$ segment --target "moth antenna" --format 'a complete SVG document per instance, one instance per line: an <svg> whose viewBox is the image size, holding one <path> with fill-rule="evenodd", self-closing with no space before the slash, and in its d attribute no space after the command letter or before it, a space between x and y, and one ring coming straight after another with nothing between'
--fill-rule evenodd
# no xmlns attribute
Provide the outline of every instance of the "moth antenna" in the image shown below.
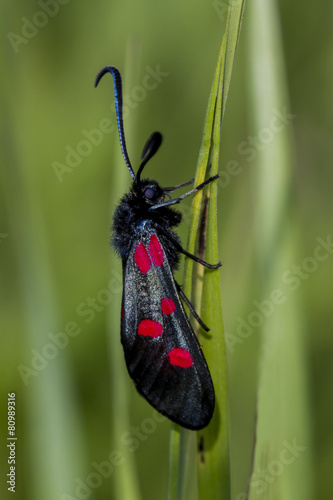
<svg viewBox="0 0 333 500"><path fill-rule="evenodd" d="M155 155L159 148L162 142L162 134L159 132L154 132L148 139L143 149L141 156L141 163L137 173L136 178L137 183L140 183L140 177L143 169L147 162Z"/></svg>
<svg viewBox="0 0 333 500"><path fill-rule="evenodd" d="M106 66L99 72L96 78L95 83L95 88L103 76L107 73L111 73L113 78L114 86L114 92L116 112L118 129L121 149L126 164L133 179L137 179L134 172L128 155L125 138L123 122L123 106L122 83L121 74L117 68L113 66Z"/></svg>

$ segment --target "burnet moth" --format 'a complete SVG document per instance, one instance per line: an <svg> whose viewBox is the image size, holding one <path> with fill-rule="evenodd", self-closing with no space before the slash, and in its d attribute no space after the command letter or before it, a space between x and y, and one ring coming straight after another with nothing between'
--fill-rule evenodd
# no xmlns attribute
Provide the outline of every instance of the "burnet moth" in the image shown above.
<svg viewBox="0 0 333 500"><path fill-rule="evenodd" d="M162 141L162 135L155 131L147 141L142 151L140 167L135 175L127 151L123 123L122 77L116 67L108 66L100 71L96 78L95 87L106 73L111 73L113 79L117 122L122 153L133 181L129 193L124 195L114 213L112 232L112 245L123 261L123 292L121 320L121 337L128 371L139 393L158 411L176 423L188 429L197 430L207 426L213 414L215 402L214 388L206 361L196 336L184 309L182 301L187 305L195 318L207 332L207 327L201 320L175 280L172 272L177 269L180 252L210 269L217 269L222 263L212 265L189 253L181 247L179 236L170 229L179 225L183 215L171 207L199 190L219 176L213 176L176 199L169 194L178 188L192 184L194 180L170 187L161 187L155 180L140 178L145 165L157 153Z"/></svg>

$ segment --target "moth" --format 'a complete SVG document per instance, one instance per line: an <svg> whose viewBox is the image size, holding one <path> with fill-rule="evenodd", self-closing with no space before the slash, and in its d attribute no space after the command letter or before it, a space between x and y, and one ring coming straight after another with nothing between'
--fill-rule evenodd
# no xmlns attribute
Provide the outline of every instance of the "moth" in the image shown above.
<svg viewBox="0 0 333 500"><path fill-rule="evenodd" d="M135 175L127 151L123 122L122 78L119 70L113 66L107 66L97 74L95 88L106 73L110 73L113 78L117 122L122 154L133 181L129 192L123 196L114 213L112 232L112 245L122 260L123 272L123 290L121 320L121 339L128 371L139 393L158 411L176 423L188 429L197 430L207 426L213 414L215 402L214 388L209 370L203 353L193 329L184 309L183 302L188 306L193 315L203 328L208 331L207 327L201 320L173 276L173 272L177 269L181 253L212 270L218 268L222 263L210 264L184 250L178 236L173 230L182 221L182 214L171 207L199 190L216 179L218 175L213 176L176 199L169 194L181 187L193 184L194 179L171 187L162 187L154 180L141 177L145 165L157 153L162 141L162 135L155 131L148 139L142 151L141 162Z"/></svg>

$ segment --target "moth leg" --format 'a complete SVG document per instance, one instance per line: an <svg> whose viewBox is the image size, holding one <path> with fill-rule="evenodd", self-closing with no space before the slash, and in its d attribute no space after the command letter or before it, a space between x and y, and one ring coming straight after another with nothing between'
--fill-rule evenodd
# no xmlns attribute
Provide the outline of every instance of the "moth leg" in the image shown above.
<svg viewBox="0 0 333 500"><path fill-rule="evenodd" d="M170 239L169 240L178 251L189 257L195 261L210 269L216 269L222 266L221 261L216 264L211 264L188 252L184 249L183 248L178 241L177 241L168 233L157 223L155 223L155 226L161 234L162 233L166 238Z"/></svg>
<svg viewBox="0 0 333 500"><path fill-rule="evenodd" d="M178 243L179 247L177 247L181 253L182 253L193 260L210 269L216 269L222 266L222 264L220 261L216 264L211 264L190 253L188 252L184 249ZM174 242L177 243L179 242Z"/></svg>
<svg viewBox="0 0 333 500"><path fill-rule="evenodd" d="M186 296L182 290L180 285L176 282L175 282L178 292L181 297L189 308L190 311L193 316L200 325L206 332L210 331L210 330L207 326L201 319L195 310L194 307Z"/></svg>
<svg viewBox="0 0 333 500"><path fill-rule="evenodd" d="M185 193L178 198L167 201L154 205L149 208L149 211L152 211L156 209L160 208L164 206L169 206L180 203L182 200L193 194L194 194L201 189L211 182L219 178L219 174L216 174L216 175L209 178L191 190L186 193Z"/></svg>

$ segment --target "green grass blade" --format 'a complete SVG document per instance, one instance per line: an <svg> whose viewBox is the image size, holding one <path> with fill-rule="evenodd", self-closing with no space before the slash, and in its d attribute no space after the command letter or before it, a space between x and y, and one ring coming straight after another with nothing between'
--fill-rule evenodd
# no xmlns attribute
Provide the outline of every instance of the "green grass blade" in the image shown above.
<svg viewBox="0 0 333 500"><path fill-rule="evenodd" d="M201 336L200 340L211 371L216 393L216 410L211 424L198 435L204 450L199 452L198 461L199 498L229 498L230 490L229 453L226 358L220 290L219 275L217 271L197 269L196 280L192 294L192 301L198 309L201 300L201 316L212 330L213 342L211 336ZM195 179L195 185L201 183L207 175L210 166L209 176L218 173L220 132L230 81L233 62L238 40L244 5L243 1L236 7L229 5L227 24L221 47L208 105L201 148L199 154L197 169ZM195 253L195 249L200 218L204 218L208 202L207 222L208 221L205 259L210 262L218 262L217 235L217 183L212 183L205 197L201 190L193 197L187 247L188 252ZM180 474L182 470L194 470L195 465L186 469L186 465L194 459L187 453L191 445L181 446L186 441L193 444L195 434L180 428L180 446L178 467L173 463L172 472L178 470L179 476L178 499L185 498L187 478ZM186 295L191 296L194 262L190 259L186 259L185 266L183 288ZM172 456L177 457L176 450L172 448Z"/></svg>
<svg viewBox="0 0 333 500"><path fill-rule="evenodd" d="M180 433L179 426L173 423L170 432L169 457L168 484L167 493L167 500L173 500L177 498L178 476L179 457L180 441Z"/></svg>
<svg viewBox="0 0 333 500"><path fill-rule="evenodd" d="M170 453L169 484L168 499L171 500L184 498L186 488L185 485L189 483L182 471L190 469L184 465L191 461L192 465L192 470L195 466L195 457L187 454L188 446L184 445L190 441L195 442L196 438L196 434L173 424L171 432ZM218 61L217 70L214 79L209 100L202 143L199 154L198 163L194 184L197 185L204 181L208 164L211 139L219 78L222 49L221 49ZM194 253L198 225L203 194L200 190L193 198L191 210L191 217L188 236L187 249L189 252ZM191 296L191 291L193 267L193 261L186 258L184 271L183 290L187 296ZM179 440L174 439L175 432L179 432ZM195 483L192 474L192 484Z"/></svg>
<svg viewBox="0 0 333 500"><path fill-rule="evenodd" d="M212 86L204 127L203 138L199 154L195 178L194 185L198 185L204 181L209 163L211 144L211 140L214 122L214 116L218 90L221 63L223 51L225 47L225 39L224 39L220 50L217 67ZM194 254L196 241L203 196L203 192L201 189L193 196L191 208L191 220L190 218L187 246L187 251ZM189 296L191 295L192 277L194 261L186 257L185 263L183 287L184 293Z"/></svg>
<svg viewBox="0 0 333 500"><path fill-rule="evenodd" d="M205 429L198 433L200 442L204 444L205 451L198 454L199 468L199 488L200 498L218 499L230 497L230 476L227 383L227 375L226 356L220 288L219 273L205 269L202 292L201 317L209 326L212 332L212 340L201 337L205 355L211 370L216 394L216 409L211 424ZM230 5L228 13L227 25L222 48L223 52L218 95L216 106L211 148L211 168L210 175L214 175L218 172L221 126L225 110L233 63L238 41L244 6L244 1L235 6ZM205 259L209 262L215 262L219 260L217 240L217 199L218 183L212 183L209 189L209 199L207 221L207 237Z"/></svg>
<svg viewBox="0 0 333 500"><path fill-rule="evenodd" d="M80 417L78 412L75 389L72 384L72 375L66 354L49 338L48 333L56 334L65 331L58 310L55 281L53 276L42 206L43 193L39 188L38 170L34 168L34 155L30 148L29 137L19 135L20 126L16 122L9 111L6 123L15 123L16 127L7 127L3 134L5 151L12 162L4 162L1 177L4 187L4 195L8 216L10 232L9 237L15 254L20 291L22 299L22 308L15 313L19 316L23 334L16 346L11 340L12 332L7 332L9 352L15 350L15 357L10 356L11 363L7 366L6 351L2 353L1 366L8 371L8 381L11 381L11 392L16 392L17 444L16 467L18 471L26 470L28 489L36 499L46 498L56 500L64 493L72 491L78 471L84 470L84 459ZM21 481L17 480L16 485L18 492L21 488ZM16 129L16 139L11 133ZM35 365L31 362L35 358Z"/></svg>
<svg viewBox="0 0 333 500"><path fill-rule="evenodd" d="M170 446L169 485L168 486L168 500L180 499L183 497L184 485L188 481L181 472L184 468L184 463L192 459L193 467L195 463L193 457L189 457L185 450L188 448L183 444L189 440L195 440L195 433L190 432L172 423ZM194 185L198 185L204 180L209 159L209 154L213 124L214 114L219 78L220 65L222 52L221 48L218 61L217 70L213 82L209 100L204 129L202 144L200 149ZM189 224L189 229L187 245L187 250L193 254L194 250L203 194L200 190L193 198L191 209L191 218ZM193 261L186 258L184 270L183 288L184 294L190 297L191 293L193 266ZM179 432L179 438L175 439L174 435Z"/></svg>
<svg viewBox="0 0 333 500"><path fill-rule="evenodd" d="M135 455L124 443L122 438L129 430L131 426L129 414L128 381L128 375L124 361L123 349L119 337L119 331L122 291L119 283L119 292L115 296L108 310L108 330L111 394L111 409L112 413L110 421L111 429L111 449L119 450L123 458L123 463L116 471L112 478L112 491L115 498L123 498L127 500L140 500L141 496L140 492ZM116 201L129 189L130 177L128 171L125 167L119 144L118 134L113 135L113 161L109 163L116 166L112 176L111 203L110 211L113 216ZM138 70L140 57L134 57L134 47L129 42L126 59L126 67L123 75L124 91L129 88ZM129 144L133 143L135 123L132 115L125 123L127 140ZM115 270L121 276L121 264L114 252L110 252L110 271ZM111 106L113 111L114 107L112 102Z"/></svg>
<svg viewBox="0 0 333 500"><path fill-rule="evenodd" d="M250 500L264 498L268 500L293 500L298 497L307 500L311 498L311 441L309 433L310 424L308 411L306 369L305 363L306 339L302 317L301 298L299 292L294 292L284 283L283 276L297 259L297 248L296 213L292 197L293 158L291 148L291 121L295 115L284 123L276 118L286 110L290 113L286 88L277 12L275 2L256 0L249 5L249 56L251 68L251 95L253 107L253 117L256 130L271 133L271 140L258 150L256 175L257 249L263 303L266 308L266 317L262 320L261 335L262 345L258 386L257 420L253 470L249 494ZM273 303L273 293L279 302Z"/></svg>
<svg viewBox="0 0 333 500"><path fill-rule="evenodd" d="M203 320L211 329L211 333L207 334L202 331L201 343L212 374L216 398L216 407L212 421L208 427L197 433L203 450L199 452L198 458L199 466L199 484L200 498L229 498L230 494L229 442L228 421L227 386L227 373L225 343L221 302L219 272L205 269L202 289L201 316ZM217 183L213 183L210 187L207 220L207 247L205 253L205 260L213 263L219 261L217 239ZM220 73L219 88L212 140L212 148L211 155L212 161L210 173L214 175L218 172L220 132L222 112L223 72Z"/></svg>

